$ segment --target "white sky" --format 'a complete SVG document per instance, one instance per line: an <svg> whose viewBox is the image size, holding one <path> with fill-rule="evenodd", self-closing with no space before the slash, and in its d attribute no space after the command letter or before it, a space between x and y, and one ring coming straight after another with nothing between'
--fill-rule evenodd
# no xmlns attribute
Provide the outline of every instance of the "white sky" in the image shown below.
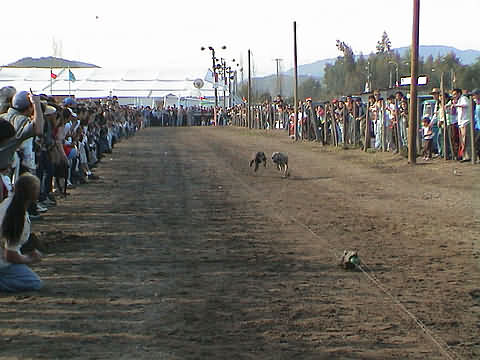
<svg viewBox="0 0 480 360"><path fill-rule="evenodd" d="M298 63L303 64L339 55L335 46L336 38L345 41L352 46L355 53L371 53L384 30L388 33L394 47L408 46L411 42L412 0L383 1L379 0L345 0L341 1L309 0L284 1L280 0L207 1L191 0L137 0L133 1L87 0L72 2L56 0L15 1L3 0L1 6L2 49L0 53L0 64L5 65L26 56L37 57L53 55L53 37L63 45L62 58L87 62L107 68L131 68L154 67L186 77L203 77L211 62L210 51L200 52L200 46L219 48L225 44L228 50L217 50L217 57L238 60L242 56L245 67L248 48L252 49L257 76L276 72L274 58L283 58L283 70L290 68L293 63L293 20L297 21ZM464 49L480 49L480 33L478 29L480 10L480 0L421 0L420 45L446 45Z"/></svg>

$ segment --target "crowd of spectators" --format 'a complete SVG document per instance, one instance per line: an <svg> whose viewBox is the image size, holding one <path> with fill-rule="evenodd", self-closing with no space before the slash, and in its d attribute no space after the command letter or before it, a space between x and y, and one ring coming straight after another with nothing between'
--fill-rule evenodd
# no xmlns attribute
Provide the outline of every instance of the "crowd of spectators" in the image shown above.
<svg viewBox="0 0 480 360"><path fill-rule="evenodd" d="M150 124L156 126L168 126L172 127L189 126L206 126L214 124L214 112L212 107L198 106L189 106L185 107L182 105L177 106L173 105L171 106L154 107L146 106L141 109L143 120L146 124ZM219 116L219 125L227 125L224 122L225 116ZM220 108L217 108L217 113L221 115L224 111Z"/></svg>
<svg viewBox="0 0 480 360"><path fill-rule="evenodd" d="M51 207L56 205L58 200L67 196L68 189L99 179L92 171L107 153L111 153L116 143L134 135L144 124L141 110L119 104L115 97L104 101L77 101L69 96L62 100L46 95L36 95L26 91L17 91L11 87L0 88L0 291L10 291L33 290L41 287L41 279L26 265L38 261L42 258L38 250L23 251L23 246L31 240L30 221L38 218Z"/></svg>
<svg viewBox="0 0 480 360"><path fill-rule="evenodd" d="M403 91L397 91L383 97L381 91L377 90L366 96L347 96L316 104L309 98L299 102L297 110L298 117L296 133L300 140L316 140L325 145L346 146L351 145L374 149L378 151L405 152L408 144L409 101ZM452 160L471 161L471 142L470 130L472 115L474 120L474 142L478 158L480 154L480 88L470 92L455 88L449 93L441 94L439 89L434 88L428 96L419 99L420 108L417 137L419 150L423 148L423 158L427 161L435 157L445 157ZM246 104L241 104L228 109L228 122L238 126L267 129L285 129L292 138L295 133L295 109L278 96L275 100L251 107L250 120Z"/></svg>

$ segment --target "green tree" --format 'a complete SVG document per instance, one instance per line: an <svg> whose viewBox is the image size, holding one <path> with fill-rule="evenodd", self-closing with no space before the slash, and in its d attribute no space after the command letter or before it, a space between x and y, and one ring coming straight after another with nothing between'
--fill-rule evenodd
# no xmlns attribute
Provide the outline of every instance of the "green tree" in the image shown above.
<svg viewBox="0 0 480 360"><path fill-rule="evenodd" d="M386 31L384 31L382 35L381 40L377 42L376 49L376 53L379 54L389 54L391 51L391 42Z"/></svg>
<svg viewBox="0 0 480 360"><path fill-rule="evenodd" d="M304 99L308 97L310 97L314 100L320 100L322 92L322 86L320 81L319 80L312 77L308 77L308 78L301 82L301 83L298 88L298 95L299 99Z"/></svg>

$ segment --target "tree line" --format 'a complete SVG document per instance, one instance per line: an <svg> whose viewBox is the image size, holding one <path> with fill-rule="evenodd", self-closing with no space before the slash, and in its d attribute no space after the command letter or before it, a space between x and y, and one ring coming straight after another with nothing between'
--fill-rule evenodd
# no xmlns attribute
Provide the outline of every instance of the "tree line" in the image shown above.
<svg viewBox="0 0 480 360"><path fill-rule="evenodd" d="M323 79L308 77L302 80L298 86L298 96L300 100L310 97L315 101L324 101L344 95L359 94L376 89L382 89L395 88L401 77L410 76L410 50L403 57L396 51L392 50L391 42L386 31L376 45L376 52L366 56L362 54L355 55L351 47L345 41L337 40L336 46L341 55L337 57L334 63L326 65ZM428 92L433 88L439 88L442 75L444 79L444 85L446 90L455 88L468 89L480 88L480 57L475 63L465 66L453 52L444 56L421 58L419 62L419 75L428 76L428 84L422 87L420 91ZM253 99L256 103L271 100L275 88L270 91L253 91ZM246 93L246 84L241 89L241 94ZM291 103L292 99L288 98L287 101Z"/></svg>

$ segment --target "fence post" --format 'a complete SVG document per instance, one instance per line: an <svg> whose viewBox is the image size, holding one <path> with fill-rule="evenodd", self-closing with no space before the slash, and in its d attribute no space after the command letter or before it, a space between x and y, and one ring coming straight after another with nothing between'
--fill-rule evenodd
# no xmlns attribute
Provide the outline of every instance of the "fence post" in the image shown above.
<svg viewBox="0 0 480 360"><path fill-rule="evenodd" d="M358 144L357 131L357 126L358 106L354 100L352 109L353 123L353 145L356 147Z"/></svg>
<svg viewBox="0 0 480 360"><path fill-rule="evenodd" d="M312 119L311 124L313 125L315 136L316 141L319 142L321 141L321 136L318 127L318 121L319 121L316 116L316 112L314 111L313 104L310 105L310 109L311 119Z"/></svg>
<svg viewBox="0 0 480 360"><path fill-rule="evenodd" d="M335 112L334 114L333 108L330 108L331 117L332 125L332 133L334 146L338 147L338 140L337 125L335 117Z"/></svg>
<svg viewBox="0 0 480 360"><path fill-rule="evenodd" d="M328 136L327 135L328 128L327 119L327 104L325 104L324 111L323 110L324 121L322 122L323 138L323 145L327 145Z"/></svg>
<svg viewBox="0 0 480 360"><path fill-rule="evenodd" d="M421 108L422 104L417 99L417 113L416 120L417 124L416 137L416 146L417 154L418 156L418 152L421 151L422 147L422 142L423 136L420 136L420 131L422 128L421 123L421 119L422 115L421 112Z"/></svg>
<svg viewBox="0 0 480 360"><path fill-rule="evenodd" d="M471 119L470 123L471 123L470 129L471 137L471 147L470 145L471 151L471 160L472 164L475 164L476 162L475 140L475 120L474 105L474 101L473 94L470 100L471 100Z"/></svg>
<svg viewBox="0 0 480 360"><path fill-rule="evenodd" d="M386 133L385 114L385 100L382 100L381 114L380 118L381 122L382 135L381 133L381 142L382 152L385 152L387 148L386 143L386 138L387 140ZM378 123L378 119L377 117L377 121Z"/></svg>
<svg viewBox="0 0 480 360"><path fill-rule="evenodd" d="M369 109L369 105L367 102L365 117L365 125L364 144L364 150L366 153L370 145L370 126Z"/></svg>

